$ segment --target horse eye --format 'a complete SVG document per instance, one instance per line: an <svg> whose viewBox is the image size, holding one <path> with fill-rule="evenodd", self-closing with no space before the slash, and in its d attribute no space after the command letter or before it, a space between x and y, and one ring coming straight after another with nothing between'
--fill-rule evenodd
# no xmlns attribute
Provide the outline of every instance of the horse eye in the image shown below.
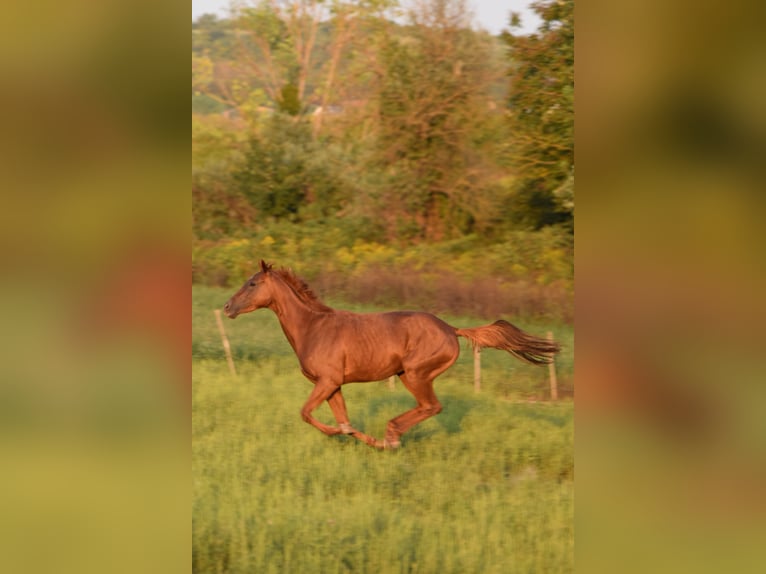
<svg viewBox="0 0 766 574"><path fill-rule="evenodd" d="M255 282L251 282L250 281L249 286L253 287L257 284Z"/></svg>

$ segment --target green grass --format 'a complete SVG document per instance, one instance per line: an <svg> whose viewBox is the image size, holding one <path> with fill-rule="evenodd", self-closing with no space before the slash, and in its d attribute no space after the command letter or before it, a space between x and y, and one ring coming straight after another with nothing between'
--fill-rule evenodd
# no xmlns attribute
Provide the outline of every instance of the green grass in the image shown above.
<svg viewBox="0 0 766 574"><path fill-rule="evenodd" d="M438 379L435 388L445 410L404 434L400 451L380 453L346 436L328 437L303 422L298 413L310 390L272 313L263 310L225 323L239 371L237 379L228 373L211 310L226 301L228 290L194 288L193 435L193 572L270 573L295 572L328 573L462 573L569 572L573 571L573 403L531 403L502 400L504 387L490 383L494 376L520 380L516 359L499 352L483 352L485 392L473 393L471 353L463 351L462 360ZM374 436L382 436L387 421L415 404L399 382L393 391L383 383L350 384L343 388L352 424ZM320 421L334 422L325 404L316 411ZM470 325L484 322L474 319L465 323L446 318L451 324Z"/></svg>

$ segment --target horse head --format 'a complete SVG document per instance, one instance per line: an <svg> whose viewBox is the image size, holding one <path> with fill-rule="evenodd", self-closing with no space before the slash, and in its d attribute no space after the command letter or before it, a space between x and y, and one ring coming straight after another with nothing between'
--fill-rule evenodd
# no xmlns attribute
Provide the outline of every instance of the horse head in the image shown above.
<svg viewBox="0 0 766 574"><path fill-rule="evenodd" d="M273 296L273 284L274 280L271 271L273 266L262 260L260 262L260 271L251 276L243 285L227 302L223 308L225 313L229 318L233 319L241 314L250 312L267 306L271 304Z"/></svg>

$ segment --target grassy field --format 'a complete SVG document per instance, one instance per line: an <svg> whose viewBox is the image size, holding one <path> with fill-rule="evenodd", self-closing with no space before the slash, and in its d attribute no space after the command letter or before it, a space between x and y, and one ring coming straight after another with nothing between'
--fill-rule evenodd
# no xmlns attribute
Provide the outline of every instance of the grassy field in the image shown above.
<svg viewBox="0 0 766 574"><path fill-rule="evenodd" d="M484 392L473 393L471 355L466 344L459 362L437 380L435 388L445 410L405 434L399 452L378 452L346 436L328 437L301 421L298 413L310 390L272 312L260 311L225 323L240 375L234 379L226 369L212 311L229 297L228 290L195 287L193 322L193 490L193 572L290 573L458 573L571 572L573 568L573 405L569 400L555 404L511 400L537 395L545 374L500 352L483 352ZM415 405L399 381L392 391L383 382L345 386L344 393L353 425L371 434L382 437L387 420ZM565 326L530 324L508 318L533 333L551 329L565 346L559 365L564 380L571 375L571 329ZM453 325L472 326L488 320L443 317ZM316 413L320 421L334 422L329 408L324 404Z"/></svg>

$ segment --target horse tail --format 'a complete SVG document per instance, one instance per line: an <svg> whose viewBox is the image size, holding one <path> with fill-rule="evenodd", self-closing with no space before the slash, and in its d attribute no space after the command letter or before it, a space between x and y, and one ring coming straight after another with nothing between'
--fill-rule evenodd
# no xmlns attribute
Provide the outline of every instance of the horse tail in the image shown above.
<svg viewBox="0 0 766 574"><path fill-rule="evenodd" d="M560 351L560 346L553 341L537 337L523 331L505 320L499 320L489 325L473 328L455 329L457 335L467 338L475 348L489 347L507 351L516 357L529 363L538 365L551 363L555 354Z"/></svg>

